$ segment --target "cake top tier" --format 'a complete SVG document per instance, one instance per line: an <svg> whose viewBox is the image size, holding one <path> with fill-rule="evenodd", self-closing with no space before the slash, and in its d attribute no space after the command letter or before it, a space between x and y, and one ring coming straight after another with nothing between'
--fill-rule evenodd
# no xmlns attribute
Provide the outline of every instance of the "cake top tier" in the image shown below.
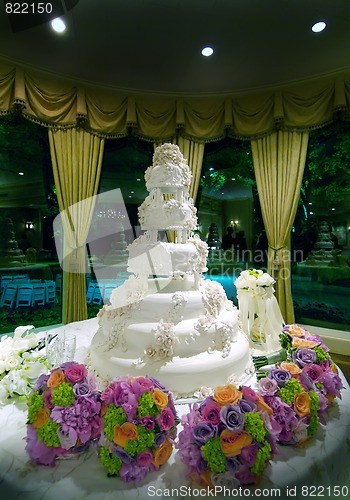
<svg viewBox="0 0 350 500"><path fill-rule="evenodd" d="M150 191L155 188L166 188L167 191L171 191L172 188L189 188L191 181L191 172L187 162L177 145L169 143L165 143L155 149L152 165L146 170L145 175L146 187L148 191Z"/></svg>

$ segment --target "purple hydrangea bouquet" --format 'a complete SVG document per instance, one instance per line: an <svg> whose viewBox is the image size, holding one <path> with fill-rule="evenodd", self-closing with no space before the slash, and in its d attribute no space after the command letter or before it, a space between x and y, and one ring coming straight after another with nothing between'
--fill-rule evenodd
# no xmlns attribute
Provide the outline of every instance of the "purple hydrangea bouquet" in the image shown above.
<svg viewBox="0 0 350 500"><path fill-rule="evenodd" d="M215 388L212 396L208 396L201 404L196 403L190 406L190 411L180 419L184 428L179 434L177 446L180 458L188 466L190 477L195 481L210 488L220 487L234 488L240 485L254 483L259 479L272 457L275 449L270 417L273 411L265 403L262 397L249 387L243 387L240 391L232 384Z"/></svg>
<svg viewBox="0 0 350 500"><path fill-rule="evenodd" d="M305 442L316 433L319 425L319 417L322 410L322 399L318 393L303 382L298 376L298 370L293 368L292 363L284 362L277 368L272 369L268 374L268 376L260 379L259 384L259 392L267 405L270 406L273 412L273 431L276 441L282 444L301 444ZM295 371L295 375L291 374Z"/></svg>
<svg viewBox="0 0 350 500"><path fill-rule="evenodd" d="M179 422L171 393L156 379L141 376L136 378L122 377L115 379L103 392L101 396L103 406L102 410L103 430L99 443L99 457L109 476L116 476L127 482L138 482L142 480L151 472L157 470L168 461L173 451L173 444L177 434L177 426Z"/></svg>
<svg viewBox="0 0 350 500"><path fill-rule="evenodd" d="M88 372L85 366L73 361L65 363L54 369L48 374L41 375L38 379L29 398L26 444L26 450L32 460L39 465L54 466L58 458L66 458L85 450L91 442L96 441L100 436L102 425L101 410L102 406L97 383L94 375Z"/></svg>

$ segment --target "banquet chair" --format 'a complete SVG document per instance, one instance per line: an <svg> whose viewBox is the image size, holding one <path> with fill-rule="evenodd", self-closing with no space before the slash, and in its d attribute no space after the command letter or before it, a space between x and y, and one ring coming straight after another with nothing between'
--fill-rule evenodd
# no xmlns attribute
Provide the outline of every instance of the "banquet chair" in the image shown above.
<svg viewBox="0 0 350 500"><path fill-rule="evenodd" d="M25 281L26 282L30 281L29 280L29 275L27 274L23 274L19 275L13 276L13 282L17 283Z"/></svg>
<svg viewBox="0 0 350 500"><path fill-rule="evenodd" d="M12 283L8 284L5 290L1 299L0 306L5 306L10 308L14 307L16 298L17 290L17 284L10 284Z"/></svg>
<svg viewBox="0 0 350 500"><path fill-rule="evenodd" d="M55 278L56 291L57 293L61 293L62 289L62 274L57 274Z"/></svg>
<svg viewBox="0 0 350 500"><path fill-rule="evenodd" d="M45 283L46 287L46 298L45 296L46 303L51 304L55 303L56 299L56 289L55 282L53 281L48 281Z"/></svg>
<svg viewBox="0 0 350 500"><path fill-rule="evenodd" d="M86 300L87 304L91 304L94 294L95 289L97 285L96 283L90 282L86 293Z"/></svg>
<svg viewBox="0 0 350 500"><path fill-rule="evenodd" d="M33 291L33 305L45 305L46 297L46 287L45 283L35 283L32 285Z"/></svg>
<svg viewBox="0 0 350 500"><path fill-rule="evenodd" d="M18 284L17 288L16 303L16 308L23 306L30 307L32 306L33 300L33 286L29 284Z"/></svg>
<svg viewBox="0 0 350 500"><path fill-rule="evenodd" d="M2 276L1 279L1 291L3 292L5 288L6 288L8 284L13 282L13 276Z"/></svg>
<svg viewBox="0 0 350 500"><path fill-rule="evenodd" d="M96 284L91 302L93 304L101 305L103 300L101 290L98 284ZM103 285L102 286L103 288Z"/></svg>

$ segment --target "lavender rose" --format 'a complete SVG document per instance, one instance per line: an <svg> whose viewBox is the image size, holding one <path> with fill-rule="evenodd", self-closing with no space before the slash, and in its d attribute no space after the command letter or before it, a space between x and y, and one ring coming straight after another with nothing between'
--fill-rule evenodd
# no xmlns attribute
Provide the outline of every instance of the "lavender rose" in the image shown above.
<svg viewBox="0 0 350 500"><path fill-rule="evenodd" d="M233 404L228 404L222 408L220 412L220 416L221 420L226 427L233 432L243 430L244 424L244 416L239 407L238 404L232 405Z"/></svg>
<svg viewBox="0 0 350 500"><path fill-rule="evenodd" d="M209 424L203 423L199 423L193 427L193 440L195 444L201 445L205 444L208 440L209 439L214 436L214 431L213 427Z"/></svg>
<svg viewBox="0 0 350 500"><path fill-rule="evenodd" d="M265 377L259 381L259 389L263 396L264 395L272 395L276 393L278 389L278 384L275 378L271 378Z"/></svg>
<svg viewBox="0 0 350 500"><path fill-rule="evenodd" d="M253 412L257 410L257 408L256 404L252 401L248 401L244 399L240 399L237 403L242 413L246 413Z"/></svg>
<svg viewBox="0 0 350 500"><path fill-rule="evenodd" d="M73 387L74 394L77 396L88 397L92 394L90 386L85 382L80 382L82 383L76 383Z"/></svg>
<svg viewBox="0 0 350 500"><path fill-rule="evenodd" d="M275 380L278 385L279 386L283 386L285 382L291 379L291 374L289 371L281 369L274 369L272 370L271 370L268 376L268 378Z"/></svg>
<svg viewBox="0 0 350 500"><path fill-rule="evenodd" d="M312 349L304 348L299 348L295 351L293 351L292 358L295 364L296 363L299 367L303 368L308 364L315 364L317 359L316 353Z"/></svg>
<svg viewBox="0 0 350 500"><path fill-rule="evenodd" d="M323 373L323 369L318 365L314 364L310 364L306 366L305 366L303 370L304 373L305 371L314 383L320 382L322 381Z"/></svg>

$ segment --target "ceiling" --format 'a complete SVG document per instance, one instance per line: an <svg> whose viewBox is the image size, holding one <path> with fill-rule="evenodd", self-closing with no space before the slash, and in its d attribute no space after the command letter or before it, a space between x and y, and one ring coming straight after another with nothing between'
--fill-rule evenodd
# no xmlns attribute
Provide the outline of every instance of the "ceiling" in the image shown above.
<svg viewBox="0 0 350 500"><path fill-rule="evenodd" d="M287 82L304 80L350 68L350 2L345 0L104 0L58 0L52 3L63 8L67 29L63 34L54 34L48 22L35 26L30 19L24 22L24 13L10 20L3 8L0 17L0 58L9 59L27 66L66 76L72 79L116 88L140 91L189 95L243 92L283 85ZM311 32L311 25L320 19L327 22L327 29L317 35ZM213 57L207 58L200 55L201 48L209 43L215 50ZM15 32L25 23L33 26Z"/></svg>

